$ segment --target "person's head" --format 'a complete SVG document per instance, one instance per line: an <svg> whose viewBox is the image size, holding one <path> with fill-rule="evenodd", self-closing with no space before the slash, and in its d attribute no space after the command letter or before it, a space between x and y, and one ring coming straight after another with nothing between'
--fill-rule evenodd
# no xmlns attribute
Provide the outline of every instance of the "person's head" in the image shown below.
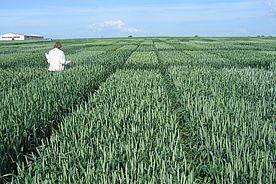
<svg viewBox="0 0 276 184"><path fill-rule="evenodd" d="M56 42L54 46L54 48L56 48L60 49L62 46L60 42Z"/></svg>

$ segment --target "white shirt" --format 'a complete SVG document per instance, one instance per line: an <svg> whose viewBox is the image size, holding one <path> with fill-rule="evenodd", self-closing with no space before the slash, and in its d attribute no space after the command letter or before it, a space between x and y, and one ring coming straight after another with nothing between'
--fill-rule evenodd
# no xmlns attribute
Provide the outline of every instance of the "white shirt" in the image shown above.
<svg viewBox="0 0 276 184"><path fill-rule="evenodd" d="M45 54L48 62L50 64L48 70L51 71L60 71L64 70L64 65L68 64L71 62L65 60L65 56L63 51L57 48L55 48L51 50L50 49L49 54Z"/></svg>

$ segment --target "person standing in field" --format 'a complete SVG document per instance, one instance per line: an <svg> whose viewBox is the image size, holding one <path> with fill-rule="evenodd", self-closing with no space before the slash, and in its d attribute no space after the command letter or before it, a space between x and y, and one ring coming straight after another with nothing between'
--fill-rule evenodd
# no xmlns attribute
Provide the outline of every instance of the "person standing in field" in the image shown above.
<svg viewBox="0 0 276 184"><path fill-rule="evenodd" d="M50 49L49 54L45 53L47 60L47 61L49 64L49 65L48 71L62 71L64 70L64 66L70 63L71 63L71 61L67 61L66 62L64 53L61 49L62 46L60 42L56 42L54 47L55 48L51 50Z"/></svg>

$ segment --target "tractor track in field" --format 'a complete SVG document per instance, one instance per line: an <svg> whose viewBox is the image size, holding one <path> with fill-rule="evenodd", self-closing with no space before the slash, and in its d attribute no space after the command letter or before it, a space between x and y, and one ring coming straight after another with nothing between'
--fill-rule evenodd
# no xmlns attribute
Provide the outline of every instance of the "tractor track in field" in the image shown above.
<svg viewBox="0 0 276 184"><path fill-rule="evenodd" d="M177 88L173 80L170 75L169 71L169 67L172 66L178 66L176 65L172 65L163 63L160 55L158 50L155 46L155 44L154 43L155 50L158 60L160 64L160 68L159 69L164 82L165 90L166 90L172 105L170 108L171 108L171 113L175 113L176 114L177 122L179 130L180 142L181 146L185 152L185 155L188 163L190 163L195 166L200 163L197 163L195 155L199 155L198 151L194 149L191 148L192 142L194 141L192 135L192 131L185 121L186 117L187 114L182 112L184 110L182 109L181 108L181 104L178 99Z"/></svg>

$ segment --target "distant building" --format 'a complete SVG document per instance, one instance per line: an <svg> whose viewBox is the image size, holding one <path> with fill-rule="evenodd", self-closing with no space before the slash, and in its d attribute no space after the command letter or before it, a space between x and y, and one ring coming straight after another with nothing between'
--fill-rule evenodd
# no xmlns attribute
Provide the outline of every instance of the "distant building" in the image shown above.
<svg viewBox="0 0 276 184"><path fill-rule="evenodd" d="M1 41L6 40L6 41L9 40L43 40L44 38L43 36L30 34L13 33L12 33L8 33L4 34L0 36L0 40L3 40Z"/></svg>

